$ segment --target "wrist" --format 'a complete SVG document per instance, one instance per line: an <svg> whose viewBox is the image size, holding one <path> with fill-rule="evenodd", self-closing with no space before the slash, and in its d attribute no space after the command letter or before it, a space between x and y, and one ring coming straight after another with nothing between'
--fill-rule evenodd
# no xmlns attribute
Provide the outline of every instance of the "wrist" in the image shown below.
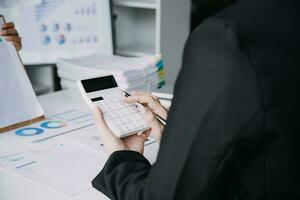
<svg viewBox="0 0 300 200"><path fill-rule="evenodd" d="M155 130L153 133L153 135L158 143L160 143L161 138L165 127L163 126L165 125L160 124L158 128L157 126Z"/></svg>
<svg viewBox="0 0 300 200"><path fill-rule="evenodd" d="M109 155L113 154L115 152L121 151L125 151L129 149L127 148L123 145L115 145L117 146L111 145L105 145L104 143L104 148L105 146L106 151L108 154Z"/></svg>

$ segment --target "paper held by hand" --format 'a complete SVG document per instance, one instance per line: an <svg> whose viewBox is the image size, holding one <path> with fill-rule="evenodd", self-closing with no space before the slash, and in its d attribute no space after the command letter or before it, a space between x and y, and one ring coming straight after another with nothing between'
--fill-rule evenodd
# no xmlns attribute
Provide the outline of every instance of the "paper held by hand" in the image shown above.
<svg viewBox="0 0 300 200"><path fill-rule="evenodd" d="M44 119L44 112L39 103L33 89L29 79L14 47L8 42L7 42L0 37L0 91L1 95L0 102L0 133L22 126Z"/></svg>

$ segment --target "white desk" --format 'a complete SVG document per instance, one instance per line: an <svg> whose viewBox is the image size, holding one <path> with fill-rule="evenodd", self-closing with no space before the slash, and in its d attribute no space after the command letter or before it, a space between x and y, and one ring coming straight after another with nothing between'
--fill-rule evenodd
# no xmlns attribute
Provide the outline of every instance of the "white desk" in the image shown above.
<svg viewBox="0 0 300 200"><path fill-rule="evenodd" d="M14 172L0 167L0 200L71 200L104 200L108 199L107 197L94 189L92 187L84 192L77 195L71 197L63 193L42 185L34 181L15 173ZM66 90L68 91L63 91L46 95L39 97L40 102L45 111L47 116L59 112L60 109L74 108L79 108L83 110L88 110L87 106L82 100L80 94L75 90ZM155 143L145 147L145 155L150 161L154 162L156 158L159 146ZM84 172L77 172L80 173L86 173ZM69 162L66 159L65 162Z"/></svg>

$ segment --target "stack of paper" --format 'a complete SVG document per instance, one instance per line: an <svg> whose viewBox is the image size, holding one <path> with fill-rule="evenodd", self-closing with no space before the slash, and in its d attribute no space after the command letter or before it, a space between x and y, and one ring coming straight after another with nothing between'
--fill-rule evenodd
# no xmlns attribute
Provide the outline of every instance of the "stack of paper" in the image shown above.
<svg viewBox="0 0 300 200"><path fill-rule="evenodd" d="M141 57L137 58L116 56L110 56L99 54L92 54L92 55L74 59L59 59L57 63L58 70L58 74L61 79L61 84L63 88L72 88L76 87L76 81L80 79L89 78L106 75L114 75L115 78L120 88L129 91L137 90L148 91L155 88L161 88L165 83L165 76L163 63L160 55L154 56Z"/></svg>

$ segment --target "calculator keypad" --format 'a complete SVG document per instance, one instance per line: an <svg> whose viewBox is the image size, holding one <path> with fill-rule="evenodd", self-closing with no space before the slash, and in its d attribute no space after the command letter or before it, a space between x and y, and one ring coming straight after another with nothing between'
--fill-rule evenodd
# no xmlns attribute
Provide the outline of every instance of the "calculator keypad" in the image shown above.
<svg viewBox="0 0 300 200"><path fill-rule="evenodd" d="M104 119L111 130L119 137L124 137L129 135L132 133L136 133L149 129L149 127L145 121L143 119L141 115L137 105L124 103L121 99L117 98L113 99L103 100L96 102L96 103L103 113Z"/></svg>

